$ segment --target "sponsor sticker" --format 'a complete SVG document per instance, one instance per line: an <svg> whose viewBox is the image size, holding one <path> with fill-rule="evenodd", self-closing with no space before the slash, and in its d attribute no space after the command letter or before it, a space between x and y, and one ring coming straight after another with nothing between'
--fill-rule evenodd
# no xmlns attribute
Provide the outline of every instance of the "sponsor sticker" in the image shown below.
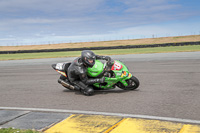
<svg viewBox="0 0 200 133"><path fill-rule="evenodd" d="M121 77L131 77L132 75L132 74L125 71L122 71Z"/></svg>

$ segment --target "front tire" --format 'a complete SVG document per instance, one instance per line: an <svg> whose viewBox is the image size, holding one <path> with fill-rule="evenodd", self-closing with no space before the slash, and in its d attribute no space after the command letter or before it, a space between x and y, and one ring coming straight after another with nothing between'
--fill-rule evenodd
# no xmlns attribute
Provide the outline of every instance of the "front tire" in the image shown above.
<svg viewBox="0 0 200 133"><path fill-rule="evenodd" d="M138 88L140 84L139 80L135 77L133 76L129 79L125 81L128 83L128 86L125 87L121 82L121 85L117 86L120 88L124 90L134 90Z"/></svg>

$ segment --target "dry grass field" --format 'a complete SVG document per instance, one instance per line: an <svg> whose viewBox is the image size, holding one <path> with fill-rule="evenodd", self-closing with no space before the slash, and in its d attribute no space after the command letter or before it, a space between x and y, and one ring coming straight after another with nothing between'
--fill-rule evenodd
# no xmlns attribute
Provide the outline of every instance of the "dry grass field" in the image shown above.
<svg viewBox="0 0 200 133"><path fill-rule="evenodd" d="M192 35L188 36L180 36L170 37L152 38L138 39L122 40L110 41L92 42L71 43L69 43L53 44L37 45L33 45L15 46L0 46L0 51L11 51L26 50L30 50L47 49L54 49L71 48L89 47L110 46L116 46L133 45L137 45L154 44L172 43L185 42L193 42L200 41L200 35Z"/></svg>

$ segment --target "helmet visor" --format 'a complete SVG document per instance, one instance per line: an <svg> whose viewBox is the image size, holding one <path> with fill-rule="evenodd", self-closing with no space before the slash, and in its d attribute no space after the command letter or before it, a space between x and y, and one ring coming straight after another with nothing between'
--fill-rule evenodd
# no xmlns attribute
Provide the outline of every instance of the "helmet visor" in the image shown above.
<svg viewBox="0 0 200 133"><path fill-rule="evenodd" d="M91 64L93 64L94 60L95 59L88 59L87 61Z"/></svg>
<svg viewBox="0 0 200 133"><path fill-rule="evenodd" d="M95 58L86 58L85 56L85 62L87 66L92 67L93 67L93 66L95 63Z"/></svg>

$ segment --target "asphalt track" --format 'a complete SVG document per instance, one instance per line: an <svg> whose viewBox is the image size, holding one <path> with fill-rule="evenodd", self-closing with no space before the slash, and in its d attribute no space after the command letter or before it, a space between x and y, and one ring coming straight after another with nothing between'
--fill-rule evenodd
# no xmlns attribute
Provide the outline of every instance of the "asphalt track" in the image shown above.
<svg viewBox="0 0 200 133"><path fill-rule="evenodd" d="M100 112L143 115L186 119L196 120L200 120L200 67L200 52L183 52L181 53L149 54L133 55L112 56L112 58L122 60L129 68L130 72L138 78L141 84L138 90L132 91L126 91L118 89L106 91L97 91L94 96L85 96L77 92L67 90L57 83L57 81L59 74L51 68L51 64L60 62L71 61L75 58L36 59L28 60L6 61L0 61L0 107L10 107L33 108L60 109L67 110L93 111Z"/></svg>

